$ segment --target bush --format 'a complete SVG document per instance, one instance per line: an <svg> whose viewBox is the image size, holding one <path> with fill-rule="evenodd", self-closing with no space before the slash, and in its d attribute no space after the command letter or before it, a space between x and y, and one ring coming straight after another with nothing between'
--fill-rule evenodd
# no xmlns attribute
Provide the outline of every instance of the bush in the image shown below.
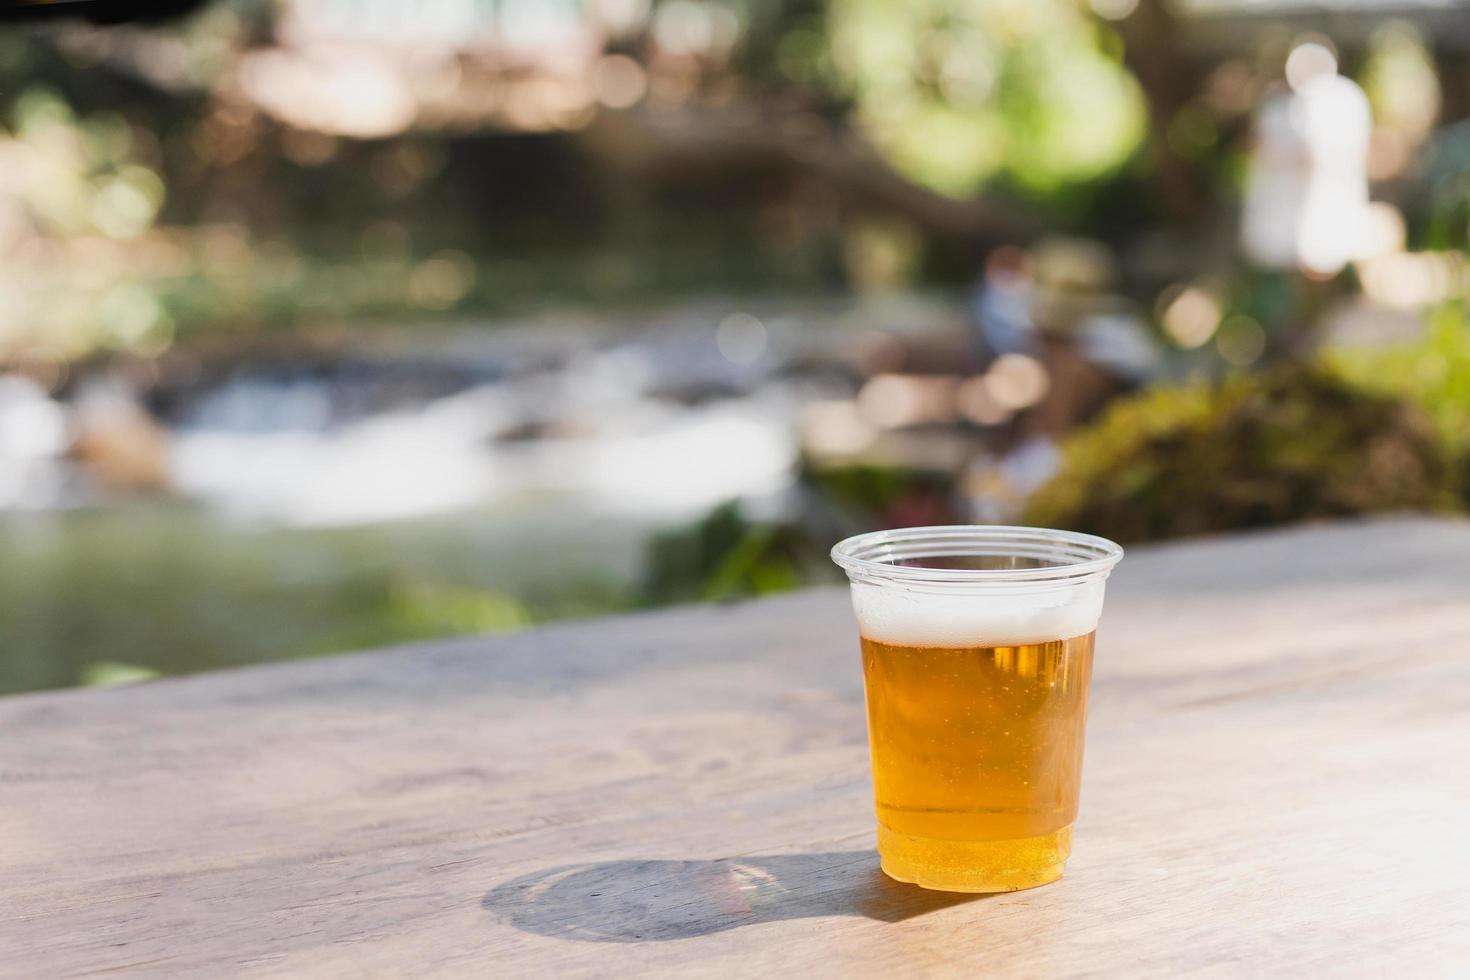
<svg viewBox="0 0 1470 980"><path fill-rule="evenodd" d="M1065 446L1062 470L1033 496L1024 515L1028 523L1090 531L1122 541L1139 541L1401 509L1455 508L1460 499L1459 468L1423 413L1399 399L1366 391L1321 370L1290 367L1260 375L1231 377L1218 385L1154 390L1115 402L1098 423L1077 433Z"/></svg>
<svg viewBox="0 0 1470 980"><path fill-rule="evenodd" d="M735 502L720 505L691 525L661 531L652 538L648 551L648 566L642 589L643 603L653 605L684 601L719 600L788 590L802 583L802 566L811 563L799 535L784 525L754 523L747 519Z"/></svg>
<svg viewBox="0 0 1470 980"><path fill-rule="evenodd" d="M1428 332L1415 342L1384 347L1355 348L1331 352L1326 359L1330 370L1363 389L1407 399L1424 410L1449 452L1462 457L1470 448L1470 329L1465 308L1459 303L1446 305L1433 315Z"/></svg>
<svg viewBox="0 0 1470 980"><path fill-rule="evenodd" d="M956 522L950 501L953 477L946 473L919 469L856 464L822 467L804 459L798 467L799 512L790 519L775 522L751 520L736 502L723 503L692 524L659 531L650 542L640 600L647 606L686 601L717 601L783 591L820 582L841 582L843 577L827 555L831 546L846 535L884 527Z"/></svg>

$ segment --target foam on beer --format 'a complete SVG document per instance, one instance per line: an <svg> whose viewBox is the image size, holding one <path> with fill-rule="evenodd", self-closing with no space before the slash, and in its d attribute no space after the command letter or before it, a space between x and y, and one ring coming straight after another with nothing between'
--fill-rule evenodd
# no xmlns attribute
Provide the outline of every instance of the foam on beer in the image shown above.
<svg viewBox="0 0 1470 980"><path fill-rule="evenodd" d="M1014 594L979 594L962 592L915 592L854 581L851 596L862 636L872 640L893 645L932 647L1009 646L1058 640L1084 635L1096 628L1103 601L1103 582L1048 591Z"/></svg>

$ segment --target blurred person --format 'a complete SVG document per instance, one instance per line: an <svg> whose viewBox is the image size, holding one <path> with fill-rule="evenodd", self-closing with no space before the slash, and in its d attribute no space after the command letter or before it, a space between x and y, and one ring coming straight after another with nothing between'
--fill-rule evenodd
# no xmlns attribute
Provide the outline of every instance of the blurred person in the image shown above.
<svg viewBox="0 0 1470 980"><path fill-rule="evenodd" d="M1259 110L1246 187L1241 235L1245 252L1256 264L1269 268L1302 271L1315 279L1333 276L1356 256L1362 216L1368 204L1368 160L1371 114L1367 97L1355 81L1338 74L1336 56L1324 45L1311 40L1294 48L1286 63L1287 87L1268 97Z"/></svg>
<svg viewBox="0 0 1470 980"><path fill-rule="evenodd" d="M1035 266L1030 253L1016 246L1001 246L990 252L985 259L982 273L973 292L970 311L972 336L981 365L988 365L1000 356L1010 353L1038 356L1040 344L1032 307L1035 294Z"/></svg>
<svg viewBox="0 0 1470 980"><path fill-rule="evenodd" d="M1310 352L1323 313L1343 286L1335 280L1344 267L1362 253L1369 205L1368 164L1371 112L1366 95L1356 83L1338 73L1336 56L1324 41L1308 40L1294 46L1285 63L1286 86L1267 97L1258 111L1244 199L1241 242L1246 257L1263 272L1256 288L1262 296L1273 297L1259 312L1266 339L1261 353L1300 357Z"/></svg>

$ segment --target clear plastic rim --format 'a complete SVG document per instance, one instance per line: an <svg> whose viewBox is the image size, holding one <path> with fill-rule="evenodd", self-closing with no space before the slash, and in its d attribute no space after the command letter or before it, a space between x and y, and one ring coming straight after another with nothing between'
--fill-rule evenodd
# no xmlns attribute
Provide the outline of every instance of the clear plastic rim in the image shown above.
<svg viewBox="0 0 1470 980"><path fill-rule="evenodd" d="M1119 545L1103 537L1078 532L1041 528L994 525L951 525L893 529L866 533L843 539L831 550L831 557L852 579L917 585L1046 588L1050 586L1077 585L1090 580L1105 578L1125 553ZM914 559L949 557L1014 557L1050 562L1042 567L1003 569L964 569L930 568L897 563Z"/></svg>

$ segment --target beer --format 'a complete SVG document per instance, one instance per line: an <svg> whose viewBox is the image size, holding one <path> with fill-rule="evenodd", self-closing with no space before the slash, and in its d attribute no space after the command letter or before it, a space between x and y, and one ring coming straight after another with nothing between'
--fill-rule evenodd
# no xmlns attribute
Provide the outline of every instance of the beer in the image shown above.
<svg viewBox="0 0 1470 980"><path fill-rule="evenodd" d="M834 547L833 557L848 570L860 635L881 865L895 879L941 890L984 892L1030 888L1059 878L1071 849L1071 828L1077 816L1088 690L1095 635L1107 574L1122 555L1116 544L1087 535L1024 528L958 527L910 529L857 536Z"/></svg>
<svg viewBox="0 0 1470 980"><path fill-rule="evenodd" d="M863 637L862 650L876 808L884 870L894 878L919 884L992 890L1028 887L1058 878L1070 848L1070 826L1076 820L1093 632L1071 638L1003 646L933 647L891 644Z"/></svg>

